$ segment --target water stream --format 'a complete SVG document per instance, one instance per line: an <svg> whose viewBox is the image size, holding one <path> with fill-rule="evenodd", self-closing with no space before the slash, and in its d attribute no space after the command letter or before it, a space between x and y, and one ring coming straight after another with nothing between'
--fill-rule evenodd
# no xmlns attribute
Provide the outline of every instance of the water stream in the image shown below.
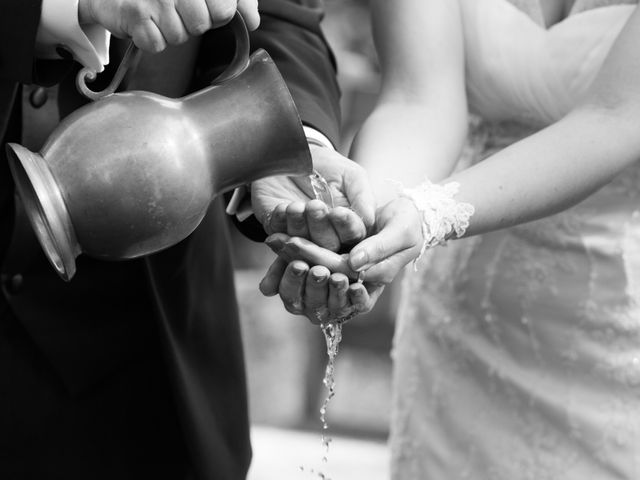
<svg viewBox="0 0 640 480"><path fill-rule="evenodd" d="M328 461L329 450L332 439L327 434L328 429L327 414L328 406L335 394L335 363L342 337L342 323L338 321L332 320L320 324L321 330L325 338L328 359L323 380L323 384L327 390L327 395L324 400L320 409L321 433L321 439L323 451L322 462L323 467ZM324 201L330 208L334 207L333 197L328 182L319 172L315 171L309 177L315 198ZM323 480L330 480L332 479L321 470L308 469L309 473L317 475L317 477ZM305 471L306 469L301 465L300 470Z"/></svg>

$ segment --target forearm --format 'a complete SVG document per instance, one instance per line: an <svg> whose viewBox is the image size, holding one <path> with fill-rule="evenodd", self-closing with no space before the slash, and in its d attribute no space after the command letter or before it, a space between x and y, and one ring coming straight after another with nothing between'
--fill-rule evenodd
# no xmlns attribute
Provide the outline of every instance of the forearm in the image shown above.
<svg viewBox="0 0 640 480"><path fill-rule="evenodd" d="M380 205L391 199L396 188L391 180L399 181L406 186L413 186L427 178L433 181L438 181L450 175L460 154L467 130L467 120L466 109L462 106L458 108L431 106L399 102L382 102L374 111L367 120L355 139L351 156L368 171Z"/></svg>
<svg viewBox="0 0 640 480"><path fill-rule="evenodd" d="M395 191L393 185L386 179L395 179L410 187L426 178L438 180L449 174L457 161L466 134L467 114L464 75L464 49L458 2L447 0L431 0L423 2L408 0L371 0L373 34L381 67L381 92L377 106L365 123L354 144L353 156L369 173L382 203Z"/></svg>
<svg viewBox="0 0 640 480"><path fill-rule="evenodd" d="M476 211L467 234L474 234L532 220L570 207L604 185L625 168L640 159L640 136L637 129L640 124L640 57L637 52L640 35L640 9L636 9L616 41L589 91L583 101L563 119L534 135L519 142L468 170L452 177L462 185L457 199L474 204Z"/></svg>
<svg viewBox="0 0 640 480"><path fill-rule="evenodd" d="M632 112L608 111L601 108L582 107L555 124L509 147L478 164L451 177L445 181L457 181L461 185L457 200L471 204L476 208L466 235L472 235L515 225L556 213L576 204L607 183L627 166L640 159L640 136L636 133L640 115Z"/></svg>

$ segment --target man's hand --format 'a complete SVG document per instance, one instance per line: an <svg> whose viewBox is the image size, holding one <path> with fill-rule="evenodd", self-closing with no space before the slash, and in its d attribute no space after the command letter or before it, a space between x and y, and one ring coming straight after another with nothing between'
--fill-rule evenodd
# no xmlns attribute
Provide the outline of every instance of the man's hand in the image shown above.
<svg viewBox="0 0 640 480"><path fill-rule="evenodd" d="M333 251L337 251L346 245L352 245L364 238L373 224L375 212L375 201L366 172L357 164L329 148L311 146L314 167L327 181L333 202L333 208L320 200L316 200L309 177L270 177L252 183L252 205L255 214L269 234L281 232L290 235L309 239L318 245Z"/></svg>
<svg viewBox="0 0 640 480"><path fill-rule="evenodd" d="M355 314L367 311L376 302L371 300L370 293L365 285L353 281L357 278L357 273L348 266L348 254L339 254L318 246L305 239L278 233L267 238L266 243L278 256L260 283L260 291L267 296L279 295L286 310L293 314L304 315L314 323L324 323L331 320L349 318ZM372 285L371 295L376 297L383 291Z"/></svg>
<svg viewBox="0 0 640 480"><path fill-rule="evenodd" d="M167 45L176 45L186 42L189 37L201 35L208 30L228 23L238 11L242 14L248 28L253 31L259 24L257 0L79 0L78 7L79 24L100 24L118 38L130 38L142 50L156 53L165 49Z"/></svg>

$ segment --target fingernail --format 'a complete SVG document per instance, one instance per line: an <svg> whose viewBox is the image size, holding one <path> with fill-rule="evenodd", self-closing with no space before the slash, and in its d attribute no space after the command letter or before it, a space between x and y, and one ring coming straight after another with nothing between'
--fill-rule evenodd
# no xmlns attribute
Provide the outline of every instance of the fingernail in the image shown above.
<svg viewBox="0 0 640 480"><path fill-rule="evenodd" d="M312 271L312 278L316 283L320 283L326 280L327 276L324 272L320 272Z"/></svg>
<svg viewBox="0 0 640 480"><path fill-rule="evenodd" d="M292 271L295 276L301 276L306 272L306 268L304 266L298 265L293 265L292 267Z"/></svg>
<svg viewBox="0 0 640 480"><path fill-rule="evenodd" d="M264 243L276 253L283 249L284 243L279 239L271 237L267 237L264 242Z"/></svg>
<svg viewBox="0 0 640 480"><path fill-rule="evenodd" d="M358 271L365 267L368 262L368 257L367 253L363 250L358 250L350 254L349 262L353 270Z"/></svg>
<svg viewBox="0 0 640 480"><path fill-rule="evenodd" d="M364 294L363 290L359 289L350 289L348 293L349 297L354 305L354 307L356 303L363 302L364 300Z"/></svg>
<svg viewBox="0 0 640 480"><path fill-rule="evenodd" d="M344 281L336 282L330 281L330 288L336 291L336 293L342 295L346 294L346 292L348 288L348 282L346 281L342 282Z"/></svg>

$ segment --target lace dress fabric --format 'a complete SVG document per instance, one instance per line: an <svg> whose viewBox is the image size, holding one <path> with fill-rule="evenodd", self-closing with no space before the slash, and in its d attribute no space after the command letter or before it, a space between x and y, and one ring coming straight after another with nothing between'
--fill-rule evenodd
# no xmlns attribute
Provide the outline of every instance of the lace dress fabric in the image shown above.
<svg viewBox="0 0 640 480"><path fill-rule="evenodd" d="M511 229L449 243L425 253L417 273L407 272L393 351L395 366L391 443L393 480L587 480L640 479L640 166L634 165L586 200L565 212ZM473 164L561 117L582 96L634 7L631 2L577 0L569 17L549 30L541 29L538 0L461 0L466 39L469 100L473 114L468 141L460 165Z"/></svg>

